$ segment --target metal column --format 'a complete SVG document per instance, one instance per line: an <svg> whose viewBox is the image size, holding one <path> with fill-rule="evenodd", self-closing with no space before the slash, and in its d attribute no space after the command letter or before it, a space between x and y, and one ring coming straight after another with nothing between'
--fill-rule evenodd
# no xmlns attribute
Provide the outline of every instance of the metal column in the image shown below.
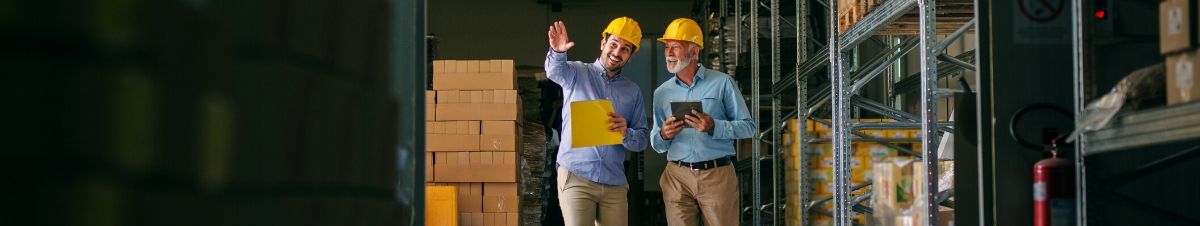
<svg viewBox="0 0 1200 226"><path fill-rule="evenodd" d="M808 116L806 109L807 109L807 77L799 75L800 71L798 67L793 73L795 74L797 95L796 104L797 115L796 119L798 133L795 142L798 150L796 150L797 158L797 165L796 176L798 184L796 192L799 194L798 200L800 209L795 210L800 216L800 225L808 225L808 217L804 207L808 202L808 185L806 173L808 162L808 158L804 156L808 146L807 120ZM808 60L808 49L807 44L808 26L808 15L809 11L808 4L809 0L796 0L797 35L796 36L796 66L799 67L804 62Z"/></svg>
<svg viewBox="0 0 1200 226"><path fill-rule="evenodd" d="M1080 128L1080 125L1083 120L1083 112L1086 102L1084 79L1090 75L1085 74L1085 68L1090 68L1086 54L1084 29L1087 21L1083 19L1083 0L1072 0L1070 5L1071 9L1070 15L1072 27L1071 31L1072 35L1073 79L1073 91L1075 96L1073 106L1073 114L1076 121L1075 128ZM1087 147L1087 138L1088 134L1081 134L1079 139L1075 142L1075 148L1076 152L1074 155L1075 176L1076 222L1079 225L1087 225L1087 216L1086 199L1087 195L1086 170L1084 158L1084 151Z"/></svg>
<svg viewBox="0 0 1200 226"><path fill-rule="evenodd" d="M780 99L776 96L772 96L771 101L771 125L769 129L771 149L772 169L772 197L770 206L772 219L772 225L777 225L780 219L779 205L778 201L781 197L779 193L780 162L782 151L779 132L782 128L779 126L781 122L780 115ZM778 82L780 78L780 30L779 0L771 0L769 9L770 17L771 63L771 83L773 84ZM759 94L757 89L754 94ZM760 86L756 82L755 87Z"/></svg>
<svg viewBox="0 0 1200 226"><path fill-rule="evenodd" d="M757 4L758 0L752 0L749 7L750 11L750 40L751 66L752 97L751 111L755 126L760 125L761 118L760 114L761 110L760 79L760 61L758 41L758 12ZM762 205L761 198L761 185L760 142L761 140L759 136L754 136L752 140L752 185L753 195L751 209L754 225L762 225L760 209Z"/></svg>
<svg viewBox="0 0 1200 226"><path fill-rule="evenodd" d="M852 216L850 195L851 191L849 158L851 153L850 146L849 110L847 90L847 86L842 58L844 53L840 48L838 16L838 1L827 1L829 6L828 23L828 40L831 89L833 127L833 152L835 164L834 173L834 191L833 198L834 204L833 221L835 226L850 226Z"/></svg>
<svg viewBox="0 0 1200 226"><path fill-rule="evenodd" d="M937 226L938 205L937 201L938 185L938 157L937 150L938 146L937 101L938 96L937 89L937 58L939 50L933 47L937 44L936 38L935 9L934 0L918 0L920 32L921 81L922 131L923 156L922 160L926 171L926 179L924 199L926 200L926 225Z"/></svg>

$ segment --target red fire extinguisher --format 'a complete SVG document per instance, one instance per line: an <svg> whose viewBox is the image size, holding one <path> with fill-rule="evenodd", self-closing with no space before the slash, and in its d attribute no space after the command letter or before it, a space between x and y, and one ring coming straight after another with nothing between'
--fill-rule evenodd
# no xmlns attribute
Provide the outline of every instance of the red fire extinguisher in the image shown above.
<svg viewBox="0 0 1200 226"><path fill-rule="evenodd" d="M1025 114L1035 110L1042 109L1051 110L1072 119L1072 115L1069 111L1052 104L1040 103L1029 106L1018 111L1010 121L1009 130L1010 135L1023 146L1035 150L1041 150L1044 158L1033 165L1033 226L1044 226L1075 225L1075 203L1074 168L1072 162L1061 157L1057 145L1066 138L1066 134L1059 136L1057 130L1053 128L1042 128L1042 143L1039 145L1021 138L1017 133L1016 124Z"/></svg>
<svg viewBox="0 0 1200 226"><path fill-rule="evenodd" d="M1074 189L1072 176L1073 168L1071 162L1062 158L1058 158L1057 146L1053 144L1049 147L1050 157L1041 160L1034 164L1033 173L1033 193L1034 226L1074 225Z"/></svg>

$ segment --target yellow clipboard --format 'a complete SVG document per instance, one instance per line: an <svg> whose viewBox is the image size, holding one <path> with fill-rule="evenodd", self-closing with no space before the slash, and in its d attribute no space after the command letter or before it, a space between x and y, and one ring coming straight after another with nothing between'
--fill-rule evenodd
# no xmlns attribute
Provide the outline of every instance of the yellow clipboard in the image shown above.
<svg viewBox="0 0 1200 226"><path fill-rule="evenodd" d="M587 101L578 101L570 103L571 115L572 137L572 148L589 147L593 146L606 145L621 144L624 136L618 132L613 132L608 129L611 124L608 113L614 112L612 103L608 100L589 100Z"/></svg>

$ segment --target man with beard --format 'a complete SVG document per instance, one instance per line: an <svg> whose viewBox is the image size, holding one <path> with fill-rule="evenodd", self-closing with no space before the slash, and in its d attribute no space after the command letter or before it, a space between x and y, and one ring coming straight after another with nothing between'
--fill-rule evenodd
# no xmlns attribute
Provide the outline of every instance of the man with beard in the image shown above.
<svg viewBox="0 0 1200 226"><path fill-rule="evenodd" d="M623 163L627 151L641 152L647 146L648 134L643 98L639 87L622 72L623 67L639 47L641 31L636 21L627 17L620 17L612 20L603 33L600 47L601 55L592 64L575 61L568 62L566 51L575 45L568 37L564 22L558 21L549 27L548 36L550 47L545 62L547 77L562 87L564 103L562 110L563 125L557 158L557 179L559 202L566 225L628 225L628 205L626 195L629 188L625 175ZM609 113L610 130L624 134L622 144L577 148L572 148L571 102L604 99L612 101L615 113Z"/></svg>
<svg viewBox="0 0 1200 226"><path fill-rule="evenodd" d="M670 24L659 41L663 43L667 70L676 75L659 86L654 93L653 110L655 125L651 133L651 144L658 153L666 152L669 162L659 180L662 189L667 221L672 226L697 226L699 216L703 215L704 225L715 226L737 225L739 221L738 181L732 164L736 153L734 147L735 140L753 137L757 130L744 101L732 78L726 74L705 68L698 64L699 54L703 46L701 29L694 20L679 17ZM673 117L672 101L701 101L702 111L693 110L682 118Z"/></svg>

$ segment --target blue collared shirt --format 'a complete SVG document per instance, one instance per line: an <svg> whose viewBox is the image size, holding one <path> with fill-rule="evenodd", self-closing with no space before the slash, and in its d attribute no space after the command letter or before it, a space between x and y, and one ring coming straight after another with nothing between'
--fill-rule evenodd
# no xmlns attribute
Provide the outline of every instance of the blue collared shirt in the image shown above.
<svg viewBox="0 0 1200 226"><path fill-rule="evenodd" d="M654 127L651 133L651 142L657 153L667 153L667 159L672 161L697 162L712 160L722 157L735 155L735 139L751 138L757 131L757 127L754 123L739 90L729 75L700 66L694 78L693 86L689 87L675 76L663 83L655 90L653 102ZM693 128L685 128L671 140L664 140L660 134L662 122L672 115L670 103L674 101L686 101L701 101L703 111L712 117L715 125L711 134L700 132Z"/></svg>
<svg viewBox="0 0 1200 226"><path fill-rule="evenodd" d="M640 152L647 147L648 133L643 98L638 85L620 74L610 78L598 59L592 63L585 63L576 61L568 62L566 53L558 53L552 50L547 53L545 68L548 78L562 87L564 100L562 112L563 130L561 132L559 148L557 155L557 165L568 169L572 174L598 183L610 185L626 185L627 181L624 170L625 151ZM622 145L610 145L580 148L571 148L572 140L571 113L570 102L605 99L612 101L616 113L627 120L627 129Z"/></svg>

